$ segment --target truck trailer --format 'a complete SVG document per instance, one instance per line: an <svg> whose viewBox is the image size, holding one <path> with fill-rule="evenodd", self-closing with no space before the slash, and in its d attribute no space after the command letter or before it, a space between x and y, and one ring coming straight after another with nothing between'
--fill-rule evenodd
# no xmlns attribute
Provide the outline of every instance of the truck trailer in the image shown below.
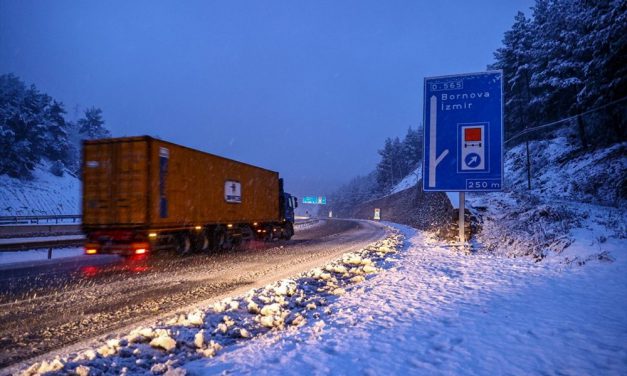
<svg viewBox="0 0 627 376"><path fill-rule="evenodd" d="M290 239L294 233L294 208L298 205L297 198L283 191L283 181L276 172L150 137L143 136L83 141L82 173L83 181L82 210L83 215L82 228L86 236L85 253L132 255L144 254L168 248L183 254L195 250L203 251L225 249L242 246L253 240Z"/></svg>

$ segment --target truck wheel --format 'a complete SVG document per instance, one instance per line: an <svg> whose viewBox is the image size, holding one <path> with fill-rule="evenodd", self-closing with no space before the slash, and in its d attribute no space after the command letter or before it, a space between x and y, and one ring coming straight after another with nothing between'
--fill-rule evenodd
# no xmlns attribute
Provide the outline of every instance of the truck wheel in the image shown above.
<svg viewBox="0 0 627 376"><path fill-rule="evenodd" d="M281 232L281 238L289 241L294 234L293 225L290 223L284 226Z"/></svg>
<svg viewBox="0 0 627 376"><path fill-rule="evenodd" d="M189 253L189 252L191 248L191 241L189 235L185 234L184 235L180 235L177 240L176 247L176 252L179 254L183 255Z"/></svg>
<svg viewBox="0 0 627 376"><path fill-rule="evenodd" d="M243 226L241 229L241 238L239 246L240 249L245 249L249 248L251 242L254 238L255 236L253 231L251 227L247 226Z"/></svg>
<svg viewBox="0 0 627 376"><path fill-rule="evenodd" d="M223 229L219 228L215 228L212 233L211 240L211 250L214 251L218 251L223 249L226 242L226 233Z"/></svg>
<svg viewBox="0 0 627 376"><path fill-rule="evenodd" d="M268 242L272 241L274 237L273 234L273 226L269 225L271 226L266 226L264 229L264 236L263 240L266 242Z"/></svg>
<svg viewBox="0 0 627 376"><path fill-rule="evenodd" d="M194 247L196 251L200 251L204 252L208 250L210 245L209 237L208 237L206 232L204 232L196 236Z"/></svg>

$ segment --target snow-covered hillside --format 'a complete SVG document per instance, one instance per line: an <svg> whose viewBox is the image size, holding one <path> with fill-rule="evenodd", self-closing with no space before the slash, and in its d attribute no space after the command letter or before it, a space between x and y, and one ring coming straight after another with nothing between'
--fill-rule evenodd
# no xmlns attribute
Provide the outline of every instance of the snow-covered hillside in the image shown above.
<svg viewBox="0 0 627 376"><path fill-rule="evenodd" d="M389 194L393 194L415 186L419 182L422 177L422 167L421 165L410 173L403 179L397 184L393 187Z"/></svg>
<svg viewBox="0 0 627 376"><path fill-rule="evenodd" d="M481 227L475 239L475 246L480 250L510 256L531 256L538 260L556 260L562 262L583 264L591 260L607 258L604 245L607 239L615 238L624 240L627 236L627 206L624 189L627 173L626 142L591 151L584 151L576 144L571 143L568 137L563 136L548 140L530 142L530 153L532 164L532 190L527 189L526 152L524 143L506 152L505 171L506 191L493 193L470 193L466 195L468 208L478 217ZM577 237L588 240L584 247L576 244Z"/></svg>
<svg viewBox="0 0 627 376"><path fill-rule="evenodd" d="M50 171L49 163L43 161L33 172L33 180L23 180L12 178L6 175L0 175L0 216L15 215L45 215L68 214L80 214L80 180L66 172L60 177L53 175Z"/></svg>
<svg viewBox="0 0 627 376"><path fill-rule="evenodd" d="M599 204L608 206L621 207L627 206L627 142L617 144L604 148L593 150L582 150L579 145L566 135L551 139L530 142L531 176L532 191L527 191L526 147L524 143L509 149L505 155L505 179L506 192L516 191L528 193L546 198ZM422 176L422 165L409 174L390 191L389 195L396 193L414 186L419 182ZM457 208L456 201L451 204Z"/></svg>
<svg viewBox="0 0 627 376"><path fill-rule="evenodd" d="M530 142L531 171L532 177L532 193L545 198L557 198L572 201L588 202L614 206L626 206L627 192L627 142L616 144L609 147L590 151L582 150L578 144L571 142L567 136L562 136L553 139ZM505 173L506 185L510 190L525 191L527 187L526 150L523 143L507 151L505 161Z"/></svg>

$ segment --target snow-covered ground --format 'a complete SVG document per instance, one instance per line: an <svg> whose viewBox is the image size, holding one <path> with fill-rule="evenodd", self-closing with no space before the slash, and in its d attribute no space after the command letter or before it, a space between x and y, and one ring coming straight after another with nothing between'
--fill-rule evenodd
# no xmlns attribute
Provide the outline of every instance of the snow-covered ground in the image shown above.
<svg viewBox="0 0 627 376"><path fill-rule="evenodd" d="M293 332L273 332L255 341L231 347L214 358L196 361L184 366L192 374L387 374L522 374L625 374L627 367L627 246L624 240L612 239L604 245L615 261L596 261L585 268L536 263L528 258L515 259L488 255L470 255L455 250L423 233L401 226L408 239L404 256L395 267L355 287L328 307L333 314Z"/></svg>
<svg viewBox="0 0 627 376"><path fill-rule="evenodd" d="M620 239L624 244L627 237L627 209L617 208L566 200L550 199L530 193L518 192L508 193L490 193L486 194L476 193L466 195L467 207L480 218L480 232L476 235L475 244L478 252L513 257L529 256L538 261L557 263L574 263L582 265L589 261L608 257L607 245L608 239Z"/></svg>
<svg viewBox="0 0 627 376"><path fill-rule="evenodd" d="M66 172L62 177L58 177L49 172L49 163L43 161L33 172L33 180L20 180L4 175L0 175L0 216L17 215L35 215L80 214L80 180Z"/></svg>
<svg viewBox="0 0 627 376"><path fill-rule="evenodd" d="M396 185L392 189L389 194L393 194L415 186L422 177L422 166L419 166Z"/></svg>
<svg viewBox="0 0 627 376"><path fill-rule="evenodd" d="M587 202L615 206L625 206L624 187L624 180L627 173L627 142L615 144L609 147L590 151L582 151L577 141L573 143L567 134L569 130L564 130L565 135L547 140L529 142L530 148L531 169L532 179L531 184L533 193L544 198L555 198L572 201ZM512 191L523 191L527 189L526 149L524 142L507 151L505 156L506 186Z"/></svg>

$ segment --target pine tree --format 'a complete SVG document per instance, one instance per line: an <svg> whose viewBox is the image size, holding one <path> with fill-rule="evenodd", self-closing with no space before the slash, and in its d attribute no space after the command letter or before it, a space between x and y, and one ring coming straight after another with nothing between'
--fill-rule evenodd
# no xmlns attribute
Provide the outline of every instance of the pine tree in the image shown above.
<svg viewBox="0 0 627 376"><path fill-rule="evenodd" d="M104 121L102 117L102 110L95 107L93 107L86 110L85 109L84 118L78 120L77 124L79 127L79 131L81 135L89 139L97 139L110 137L110 133L104 126Z"/></svg>
<svg viewBox="0 0 627 376"><path fill-rule="evenodd" d="M507 138L527 127L565 118L626 96L627 86L627 2L623 0L607 0L594 2L586 0L537 0L533 10L533 17L528 21L522 13L517 14L512 29L505 33L502 47L495 52L495 62L490 68L503 69L505 82L505 129ZM616 106L590 116L587 126L598 129L596 140L617 141L625 139L624 106Z"/></svg>
<svg viewBox="0 0 627 376"><path fill-rule="evenodd" d="M538 0L534 12L533 26L535 35L531 49L532 57L530 86L534 94L531 103L535 112L542 115L542 121L551 121L571 115L576 107L576 95L582 87L585 80L583 73L584 62L575 55L575 47L584 32L584 24L579 16L580 2L573 0Z"/></svg>
<svg viewBox="0 0 627 376"><path fill-rule="evenodd" d="M580 8L580 17L585 28L578 42L576 50L577 56L584 62L583 73L586 78L583 86L577 95L577 113L612 102L627 96L627 1L621 0L592 2L582 1ZM626 140L625 104L611 107L606 110L596 114L594 118L589 120L597 131L592 136L598 144Z"/></svg>
<svg viewBox="0 0 627 376"><path fill-rule="evenodd" d="M381 157L381 159L377 166L376 170L377 178L376 176L377 184L378 188L380 192L385 192L389 190L392 186L394 178L394 160L393 142L391 138L387 138L384 144L384 148L378 151L378 152Z"/></svg>
<svg viewBox="0 0 627 376"><path fill-rule="evenodd" d="M531 125L533 116L529 112L529 104L531 100L530 83L530 74L529 69L531 61L530 51L532 42L531 23L521 11L516 16L512 29L506 32L503 41L503 46L494 53L496 62L488 68L493 69L502 69L504 76L505 105L504 118L505 135L506 139Z"/></svg>
<svg viewBox="0 0 627 376"><path fill-rule="evenodd" d="M392 185L394 185L401 181L405 177L409 171L409 169L406 156L405 157L403 144L397 136L392 143L392 162L393 168Z"/></svg>
<svg viewBox="0 0 627 376"><path fill-rule="evenodd" d="M403 154L408 168L408 172L410 172L416 168L419 164L422 159L423 150L422 137L422 130L421 128L414 130L410 127L403 141Z"/></svg>
<svg viewBox="0 0 627 376"><path fill-rule="evenodd" d="M64 116L66 112L62 103L55 100L52 100L47 108L45 113L47 122L45 138L45 148L44 152L46 157L53 161L61 161L67 164L70 153L70 149L67 126Z"/></svg>
<svg viewBox="0 0 627 376"><path fill-rule="evenodd" d="M0 76L0 173L19 178L27 178L31 176L31 172L39 161L41 157L42 136L41 115L41 95L32 85L29 89L20 79L11 74Z"/></svg>
<svg viewBox="0 0 627 376"><path fill-rule="evenodd" d="M48 95L39 91L34 85L27 87L19 78L12 74L0 75L0 174L8 174L13 177L26 178L31 177L31 172L40 162L42 158L48 159L55 164L55 171L61 171L60 162L71 171L76 170L79 157L76 152L77 148L70 145L69 132L73 132L74 125L68 123L65 119L65 110L63 104L55 100ZM106 137L110 134L104 127L100 109L91 109L86 112L86 118L82 120L83 130L93 137Z"/></svg>

